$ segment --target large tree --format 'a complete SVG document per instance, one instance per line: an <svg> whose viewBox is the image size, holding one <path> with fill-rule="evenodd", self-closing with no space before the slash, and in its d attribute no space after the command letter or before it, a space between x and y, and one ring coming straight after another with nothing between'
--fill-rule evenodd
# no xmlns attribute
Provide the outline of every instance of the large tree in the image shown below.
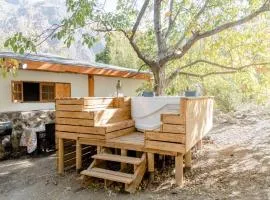
<svg viewBox="0 0 270 200"><path fill-rule="evenodd" d="M104 37L104 34L112 32L120 32L125 36L133 49L146 66L150 68L154 76L156 94L163 95L166 87L170 84L173 79L179 75L193 76L202 78L213 74L211 73L198 74L188 73L182 70L185 68L202 64L209 66L215 66L221 70L214 74L227 74L237 72L251 66L255 66L265 64L256 62L246 63L240 66L225 65L214 60L201 59L189 60L183 66L179 66L168 72L167 66L177 63L176 61L184 60L186 55L194 48L198 48L197 43L206 39L211 38L217 41L220 33L230 29L235 29L241 34L242 25L251 21L258 17L268 17L267 13L270 9L270 0L245 0L241 1L237 0L148 0L140 1L118 0L114 8L112 1L100 0L67 0L68 17L62 20L62 24L56 24L46 30L33 38L26 37L19 33L7 40L5 45L12 47L14 51L18 51L22 53L28 50L34 51L36 46L41 44L45 40L52 37L62 38L69 47L74 40L83 38L83 42L90 47L100 38Z"/></svg>

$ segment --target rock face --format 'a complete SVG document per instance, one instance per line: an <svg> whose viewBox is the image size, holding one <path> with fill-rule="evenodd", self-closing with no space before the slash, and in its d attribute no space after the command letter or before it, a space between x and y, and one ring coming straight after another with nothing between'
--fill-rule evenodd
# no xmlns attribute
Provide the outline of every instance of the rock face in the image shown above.
<svg viewBox="0 0 270 200"><path fill-rule="evenodd" d="M55 111L51 110L43 110L39 111L17 112L10 112L0 113L0 121L11 121L13 125L13 129L12 134L10 139L6 137L10 137L8 136L7 136L0 138L0 159L1 159L5 156L7 152L4 151L4 145L8 145L9 141L11 143L12 147L12 154L17 155L20 151L19 145L20 143L20 139L22 134L26 127L37 128L41 126L43 126L48 123L53 123L55 120Z"/></svg>
<svg viewBox="0 0 270 200"><path fill-rule="evenodd" d="M12 35L17 32L22 32L26 36L31 36L33 32L36 34L40 34L46 29L50 28L54 24L61 24L61 22L67 14L66 7L66 0L0 0L0 7L0 48L3 48L2 44ZM101 41L95 45L90 50L86 45L82 45L82 41L78 38L74 42L70 47L71 48L66 48L63 46L63 42L56 39L50 39L43 42L42 47L37 48L37 53L45 53L49 54L60 55L63 57L81 60L86 61L95 61L95 54L100 52L104 49L104 45Z"/></svg>

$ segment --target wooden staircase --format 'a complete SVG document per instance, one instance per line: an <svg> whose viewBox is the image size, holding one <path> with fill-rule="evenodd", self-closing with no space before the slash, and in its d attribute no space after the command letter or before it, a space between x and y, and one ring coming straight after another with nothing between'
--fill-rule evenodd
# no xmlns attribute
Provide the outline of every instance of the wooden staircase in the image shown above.
<svg viewBox="0 0 270 200"><path fill-rule="evenodd" d="M103 179L106 181L113 181L123 183L125 184L125 191L132 193L134 193L141 182L146 170L147 161L146 157L146 153L143 153L141 157L139 158L120 155L107 153L102 153L92 156L93 160L94 159L90 166L89 166L87 170L83 170L81 173L82 175L87 176ZM108 169L106 169L106 162L107 162L110 161L121 163L121 167L120 171L116 171ZM127 164L133 165L133 174L123 172L123 170Z"/></svg>

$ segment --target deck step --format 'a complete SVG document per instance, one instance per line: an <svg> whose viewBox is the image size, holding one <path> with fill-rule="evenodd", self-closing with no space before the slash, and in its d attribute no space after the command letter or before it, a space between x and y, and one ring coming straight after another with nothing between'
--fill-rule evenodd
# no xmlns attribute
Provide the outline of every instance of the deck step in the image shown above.
<svg viewBox="0 0 270 200"><path fill-rule="evenodd" d="M92 157L92 158L102 160L118 162L123 163L138 165L143 161L139 158L124 156L111 154L103 153L101 154L97 154L93 156Z"/></svg>
<svg viewBox="0 0 270 200"><path fill-rule="evenodd" d="M127 119L129 120L124 120L119 122L109 123L108 123L104 125L99 126L102 127L106 128L106 133L114 132L115 131L125 129L130 127L134 127L135 123L135 121L131 119Z"/></svg>
<svg viewBox="0 0 270 200"><path fill-rule="evenodd" d="M134 179L134 175L121 172L114 171L95 167L87 170L84 170L80 173L83 175L99 178L103 179L108 180L119 182L127 184L131 184Z"/></svg>

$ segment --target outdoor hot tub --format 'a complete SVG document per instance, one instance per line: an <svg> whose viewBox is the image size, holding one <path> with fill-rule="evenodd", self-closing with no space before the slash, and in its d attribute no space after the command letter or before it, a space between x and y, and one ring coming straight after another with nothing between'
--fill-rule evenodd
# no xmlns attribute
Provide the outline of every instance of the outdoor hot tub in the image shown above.
<svg viewBox="0 0 270 200"><path fill-rule="evenodd" d="M180 102L181 96L159 96L155 97L132 97L131 100L131 111L132 117L135 121L135 126L139 131L159 129L160 125L160 114L165 113L179 113L180 111Z"/></svg>

